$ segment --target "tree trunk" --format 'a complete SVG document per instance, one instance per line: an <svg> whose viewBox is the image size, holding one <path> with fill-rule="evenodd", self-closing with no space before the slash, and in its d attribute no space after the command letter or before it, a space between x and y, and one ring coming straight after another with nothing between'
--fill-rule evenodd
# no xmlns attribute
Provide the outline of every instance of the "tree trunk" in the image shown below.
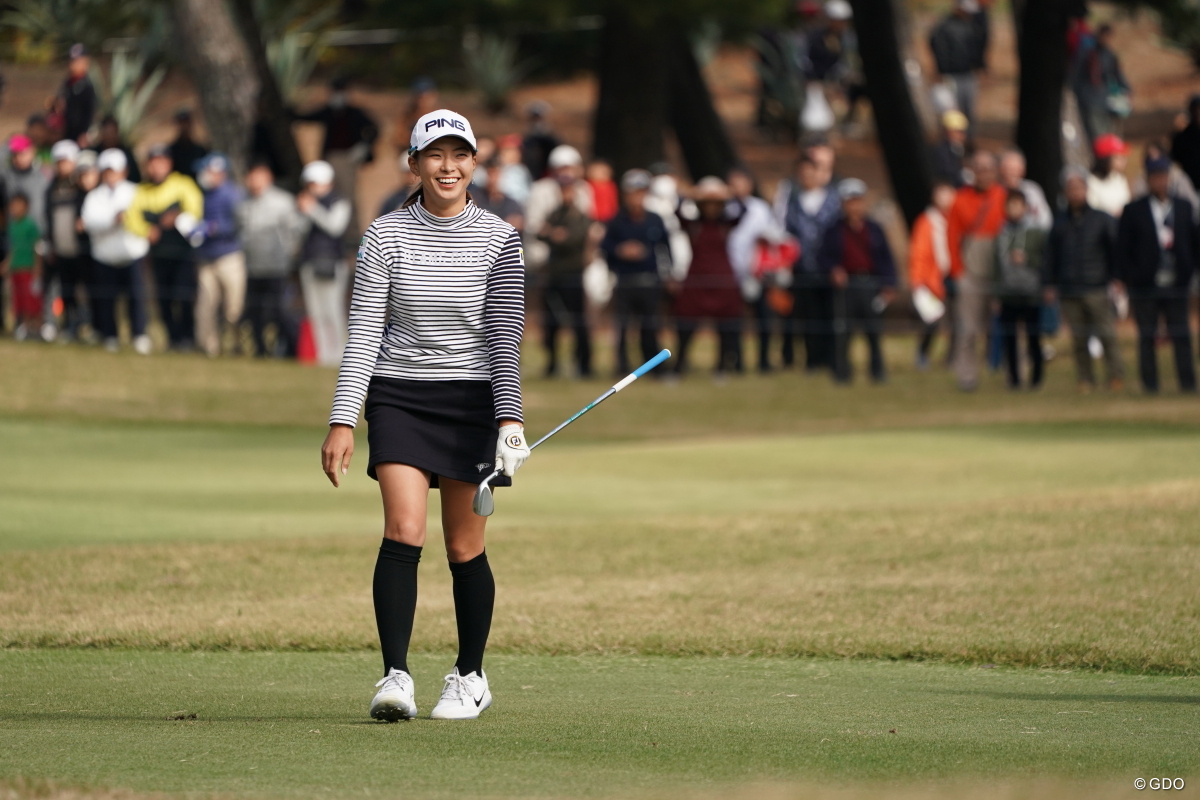
<svg viewBox="0 0 1200 800"><path fill-rule="evenodd" d="M855 19L870 22L856 26L867 94L871 102L879 141L883 151L894 194L910 227L929 203L932 186L932 174L927 143L924 137L921 122L912 100L896 32L897 20L891 0L851 0Z"/></svg>
<svg viewBox="0 0 1200 800"><path fill-rule="evenodd" d="M247 46L231 17L224 0L171 0L171 7L183 57L198 91L213 147L228 155L234 175L241 176L245 171L250 136L255 120L260 82Z"/></svg>
<svg viewBox="0 0 1200 800"><path fill-rule="evenodd" d="M594 153L611 163L617 176L632 168L644 168L664 158L663 132L666 120L666 60L661 35L651 26L639 25L618 5L607 14L598 57L599 96L594 119Z"/></svg>
<svg viewBox="0 0 1200 800"><path fill-rule="evenodd" d="M266 131L278 169L277 181L283 187L293 191L299 188L299 180L303 165L291 127L291 116L269 63L265 43L259 22L254 11L254 3L246 1L240 2L234 1L232 5L236 22L247 45L260 85L258 108L258 121Z"/></svg>
<svg viewBox="0 0 1200 800"><path fill-rule="evenodd" d="M710 93L687 36L681 32L670 36L667 96L668 118L678 140L691 177L695 181L709 175L724 177L737 163L737 157L723 124L714 107Z"/></svg>
<svg viewBox="0 0 1200 800"><path fill-rule="evenodd" d="M1062 106L1063 88L1067 75L1067 33L1069 19L1081 9L1081 0L1039 0L1026 4L1022 16L1014 20L1019 36L1018 52L1020 67L1018 116L1016 143L1026 156L1028 177L1040 185L1050 200L1058 195L1059 176L1062 166Z"/></svg>

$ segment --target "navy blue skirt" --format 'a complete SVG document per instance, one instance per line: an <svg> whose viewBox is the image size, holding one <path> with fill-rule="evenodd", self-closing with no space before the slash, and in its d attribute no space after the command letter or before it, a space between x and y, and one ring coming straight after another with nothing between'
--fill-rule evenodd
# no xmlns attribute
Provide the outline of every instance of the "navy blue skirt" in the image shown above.
<svg viewBox="0 0 1200 800"><path fill-rule="evenodd" d="M364 412L368 427L367 435L369 447L368 475L377 481L376 466L385 463L407 464L429 472L431 487L437 487L439 477L477 484L493 470L499 427L495 417L495 406L491 382L475 380L421 381L374 376L369 383ZM501 475L493 481L492 486L511 486L511 479Z"/></svg>

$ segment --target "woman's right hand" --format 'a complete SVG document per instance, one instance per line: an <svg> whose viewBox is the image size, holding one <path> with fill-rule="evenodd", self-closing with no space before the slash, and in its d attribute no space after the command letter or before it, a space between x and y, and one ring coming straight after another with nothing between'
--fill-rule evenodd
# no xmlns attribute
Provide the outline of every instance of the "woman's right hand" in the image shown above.
<svg viewBox="0 0 1200 800"><path fill-rule="evenodd" d="M323 470L335 488L340 486L339 475L347 474L354 449L354 441L353 430L350 426L342 424L332 424L321 450Z"/></svg>

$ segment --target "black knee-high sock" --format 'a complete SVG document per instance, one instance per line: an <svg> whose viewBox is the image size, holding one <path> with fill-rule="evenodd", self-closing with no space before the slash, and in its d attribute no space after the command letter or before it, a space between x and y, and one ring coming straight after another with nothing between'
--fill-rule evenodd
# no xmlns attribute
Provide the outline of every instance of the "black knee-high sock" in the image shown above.
<svg viewBox="0 0 1200 800"><path fill-rule="evenodd" d="M413 624L417 599L417 574L422 548L384 538L380 548L373 579L373 600L386 676L392 667L407 672L407 655Z"/></svg>
<svg viewBox="0 0 1200 800"><path fill-rule="evenodd" d="M449 564L453 579L453 588L459 643L459 654L456 664L460 674L465 675L474 672L482 674L482 660L492 620L495 592L495 583L485 552L467 562Z"/></svg>

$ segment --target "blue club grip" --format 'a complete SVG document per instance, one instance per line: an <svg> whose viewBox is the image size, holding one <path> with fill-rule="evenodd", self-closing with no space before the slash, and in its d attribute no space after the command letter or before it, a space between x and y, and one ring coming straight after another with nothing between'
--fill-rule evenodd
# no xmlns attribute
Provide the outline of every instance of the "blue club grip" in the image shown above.
<svg viewBox="0 0 1200 800"><path fill-rule="evenodd" d="M667 349L663 349L659 353L639 367L631 374L636 377L641 377L663 363L671 356L671 352Z"/></svg>

